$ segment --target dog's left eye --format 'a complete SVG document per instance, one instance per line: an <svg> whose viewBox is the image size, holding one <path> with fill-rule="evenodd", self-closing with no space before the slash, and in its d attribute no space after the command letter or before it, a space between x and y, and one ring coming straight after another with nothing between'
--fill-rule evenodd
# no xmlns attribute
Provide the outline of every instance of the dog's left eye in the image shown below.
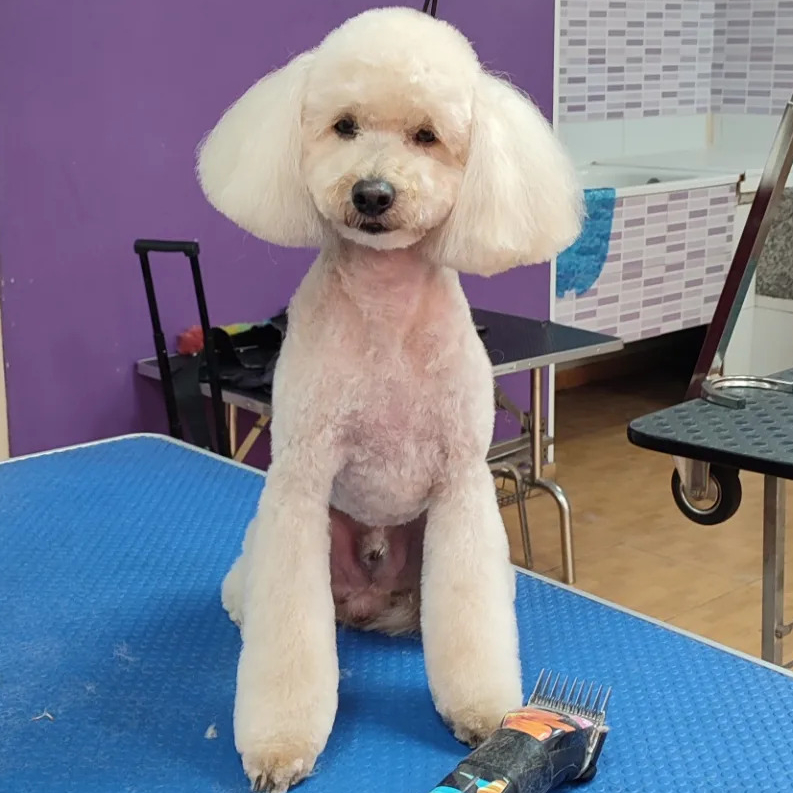
<svg viewBox="0 0 793 793"><path fill-rule="evenodd" d="M415 142L424 145L429 145L434 143L437 141L437 137L433 130L428 128L421 128L415 133L414 138Z"/></svg>
<svg viewBox="0 0 793 793"><path fill-rule="evenodd" d="M334 131L341 137L346 138L351 138L355 137L358 131L358 126L355 120L349 116L344 116L335 123L333 127Z"/></svg>

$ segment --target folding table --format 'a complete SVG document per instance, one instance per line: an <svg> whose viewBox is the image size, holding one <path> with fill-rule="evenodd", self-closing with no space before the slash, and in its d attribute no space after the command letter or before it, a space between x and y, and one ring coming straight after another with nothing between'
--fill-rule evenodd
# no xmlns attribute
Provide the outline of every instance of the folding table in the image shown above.
<svg viewBox="0 0 793 793"><path fill-rule="evenodd" d="M623 342L617 337L551 322L473 308L473 320L484 329L482 339L492 364L494 378L519 372L530 371L531 411L526 413L509 400L497 383L496 390L498 404L517 418L522 432L517 438L497 443L491 447L488 460L494 473L505 475L514 481L514 490L499 488L499 502L501 506L516 504L518 508L526 567L532 567L531 547L524 499L530 489L542 489L554 498L559 508L562 566L567 583L574 583L575 575L571 507L564 491L555 479L543 475L544 452L552 441L544 431L543 369L553 365L579 361L622 350ZM230 446L234 459L242 462L270 421L271 407L268 397L261 391L217 386L217 398L226 405ZM170 380L170 373L189 363L184 356L174 356L144 359L137 362L137 373L146 378L156 380ZM237 445L237 417L239 408L258 416L242 442ZM201 392L207 397L211 397L211 383L200 383Z"/></svg>
<svg viewBox="0 0 793 793"><path fill-rule="evenodd" d="M220 606L219 583L236 553L264 482L261 473L162 437L136 436L0 463L0 791L11 793L242 793L249 788L233 745L231 718L239 634ZM615 689L609 709L611 727L595 780L580 790L596 793L718 793L789 790L793 737L793 681L787 672L672 629L537 576L519 573L517 601L525 685L530 687L542 667L598 681ZM314 775L297 789L303 793L357 790L385 793L428 793L466 753L436 716L427 688L420 641L340 630L338 646L341 674L339 711L331 738Z"/></svg>

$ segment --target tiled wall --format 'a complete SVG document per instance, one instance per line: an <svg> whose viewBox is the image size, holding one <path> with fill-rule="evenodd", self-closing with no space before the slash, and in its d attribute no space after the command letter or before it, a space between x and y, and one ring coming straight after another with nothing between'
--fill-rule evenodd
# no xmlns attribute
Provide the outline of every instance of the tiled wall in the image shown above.
<svg viewBox="0 0 793 793"><path fill-rule="evenodd" d="M734 184L685 191L618 198L615 213L608 258L600 276L592 288L580 296L570 294L556 301L556 321L619 336L626 342L709 323L722 288L731 257L735 207Z"/></svg>
<svg viewBox="0 0 793 793"><path fill-rule="evenodd" d="M778 115L793 92L793 0L718 0L715 4L715 23L712 104L715 112Z"/></svg>
<svg viewBox="0 0 793 793"><path fill-rule="evenodd" d="M710 110L727 113L778 114L793 92L793 0L560 0L559 117L562 122L572 122L702 114Z"/></svg>
<svg viewBox="0 0 793 793"><path fill-rule="evenodd" d="M561 121L575 121L634 118L673 114L706 113L710 107L711 75L713 56L713 28L714 0L560 0L560 47L559 116Z"/></svg>

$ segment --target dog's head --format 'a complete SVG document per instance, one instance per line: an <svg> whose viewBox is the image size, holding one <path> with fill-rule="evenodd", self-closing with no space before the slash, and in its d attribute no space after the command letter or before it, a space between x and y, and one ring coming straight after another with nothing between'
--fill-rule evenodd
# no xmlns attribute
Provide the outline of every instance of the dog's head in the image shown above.
<svg viewBox="0 0 793 793"><path fill-rule="evenodd" d="M218 210L257 237L287 246L321 245L330 233L376 249L405 248L419 243L427 257L461 271L489 274L514 266L547 260L572 242L580 230L581 194L571 165L539 111L528 99L507 83L483 71L469 42L450 25L410 9L381 9L364 12L330 33L316 49L301 55L254 85L228 110L200 147L198 170L203 191Z"/></svg>

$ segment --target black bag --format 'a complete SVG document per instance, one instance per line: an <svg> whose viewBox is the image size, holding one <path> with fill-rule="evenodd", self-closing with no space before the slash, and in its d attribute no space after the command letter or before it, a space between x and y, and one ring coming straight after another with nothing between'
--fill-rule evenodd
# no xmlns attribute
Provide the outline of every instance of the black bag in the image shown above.
<svg viewBox="0 0 793 793"><path fill-rule="evenodd" d="M264 398L268 400L271 395L274 370L287 329L287 315L285 310L265 323L256 325L242 332L230 334L224 328L214 327L210 329L210 337L214 350L220 384L225 387L245 391L261 391ZM209 372L203 353L199 376L201 382L209 382Z"/></svg>

